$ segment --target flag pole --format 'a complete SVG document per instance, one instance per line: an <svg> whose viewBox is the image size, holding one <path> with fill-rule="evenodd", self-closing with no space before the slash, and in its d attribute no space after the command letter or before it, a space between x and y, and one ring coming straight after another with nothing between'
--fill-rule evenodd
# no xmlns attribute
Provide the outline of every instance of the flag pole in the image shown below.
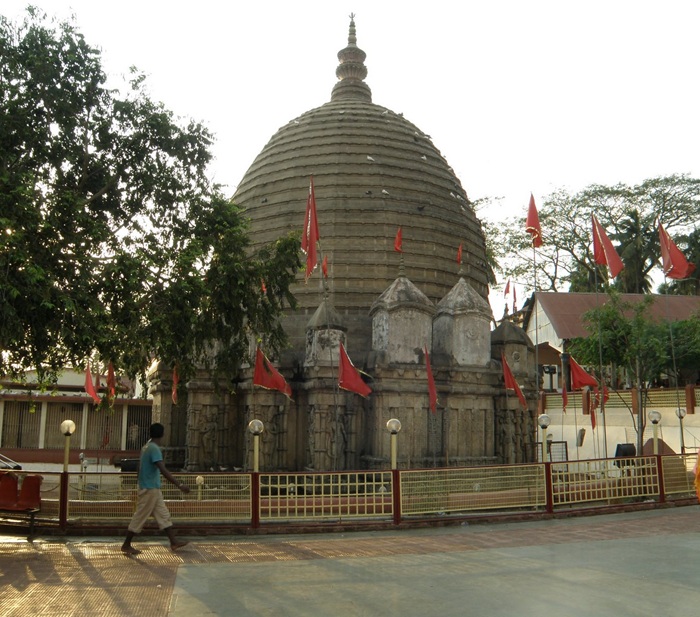
<svg viewBox="0 0 700 617"><path fill-rule="evenodd" d="M599 299L598 278L598 268L594 261L594 276L596 295L596 306L598 310L598 340L599 362L599 375L601 387L600 398L600 406L603 428L603 442L605 453L604 459L608 457L606 421L605 406L605 380L603 370L602 334L602 321L601 308Z"/></svg>

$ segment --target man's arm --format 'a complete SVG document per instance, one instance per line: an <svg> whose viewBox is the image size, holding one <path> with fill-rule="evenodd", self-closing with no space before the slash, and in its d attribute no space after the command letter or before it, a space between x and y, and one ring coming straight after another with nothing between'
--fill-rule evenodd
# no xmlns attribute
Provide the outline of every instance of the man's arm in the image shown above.
<svg viewBox="0 0 700 617"><path fill-rule="evenodd" d="M162 460L155 463L158 468L163 476L174 485L184 493L189 493L190 491L189 487L177 481L175 478L167 468Z"/></svg>

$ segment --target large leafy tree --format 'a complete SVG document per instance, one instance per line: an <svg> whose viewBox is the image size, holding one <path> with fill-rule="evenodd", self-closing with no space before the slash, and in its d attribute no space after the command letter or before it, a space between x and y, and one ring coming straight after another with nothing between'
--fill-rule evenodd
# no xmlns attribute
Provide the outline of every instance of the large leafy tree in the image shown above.
<svg viewBox="0 0 700 617"><path fill-rule="evenodd" d="M38 368L41 379L50 382L65 365L84 366L85 359L94 353L135 377L155 357L169 364L179 363L184 373L203 360L214 369L230 374L247 350L249 334L265 337L274 348L285 341L278 317L286 304L294 301L289 289L299 265L298 241L289 235L254 255L250 250L247 223L242 212L206 176L212 136L201 123L179 119L145 93L143 76L134 71L125 93L107 87L99 50L89 45L73 23L53 21L31 8L22 22L14 24L0 16L0 346L0 374L19 376L28 367Z"/></svg>
<svg viewBox="0 0 700 617"><path fill-rule="evenodd" d="M545 244L533 255L529 234L525 234L525 215L501 222L495 230L497 237L490 243L496 250L495 257L505 278L512 278L534 289L534 272L537 271L537 289L544 291L590 291L603 290L609 282L607 268L593 264L591 215L595 215L606 230L623 260L625 268L614 284L619 291L633 293L649 292L651 272L659 266L660 252L657 228L659 219L684 250L688 245L683 235L693 228L700 216L700 180L682 174L648 180L636 186L620 184L614 186L592 185L575 194L560 190L546 197L538 207Z"/></svg>

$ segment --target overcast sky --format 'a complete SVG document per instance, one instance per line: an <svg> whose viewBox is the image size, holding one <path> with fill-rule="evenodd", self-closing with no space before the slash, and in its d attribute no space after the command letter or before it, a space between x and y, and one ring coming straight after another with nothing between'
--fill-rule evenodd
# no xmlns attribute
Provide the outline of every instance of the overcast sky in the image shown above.
<svg viewBox="0 0 700 617"><path fill-rule="evenodd" d="M559 187L575 192L592 183L637 183L651 177L676 173L700 176L700 52L700 3L695 0L487 1L434 0L429 2L383 0L250 2L131 0L32 0L50 14L65 17L72 14L89 43L101 47L107 71L118 76L134 65L146 73L150 95L179 115L203 121L217 137L212 176L232 193L252 161L278 128L305 111L327 102L336 79L337 52L347 44L349 13L355 12L358 46L365 51L373 102L401 113L428 134L459 177L470 198L503 197L499 211L485 216L525 215L530 191L538 201ZM16 19L27 1L1 0L0 13Z"/></svg>

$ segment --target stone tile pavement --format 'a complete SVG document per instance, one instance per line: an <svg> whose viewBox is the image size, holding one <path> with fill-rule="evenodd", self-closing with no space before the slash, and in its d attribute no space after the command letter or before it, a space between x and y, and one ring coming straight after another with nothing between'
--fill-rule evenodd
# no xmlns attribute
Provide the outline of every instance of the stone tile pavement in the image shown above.
<svg viewBox="0 0 700 617"><path fill-rule="evenodd" d="M0 616L197 616L202 615L269 616L398 616L569 617L677 616L696 613L700 606L700 505L674 508L570 518L406 530L302 535L273 535L192 538L189 546L177 553L170 552L164 538L149 536L134 544L144 551L134 558L121 555L121 538L44 537L30 543L20 538L0 536Z"/></svg>

